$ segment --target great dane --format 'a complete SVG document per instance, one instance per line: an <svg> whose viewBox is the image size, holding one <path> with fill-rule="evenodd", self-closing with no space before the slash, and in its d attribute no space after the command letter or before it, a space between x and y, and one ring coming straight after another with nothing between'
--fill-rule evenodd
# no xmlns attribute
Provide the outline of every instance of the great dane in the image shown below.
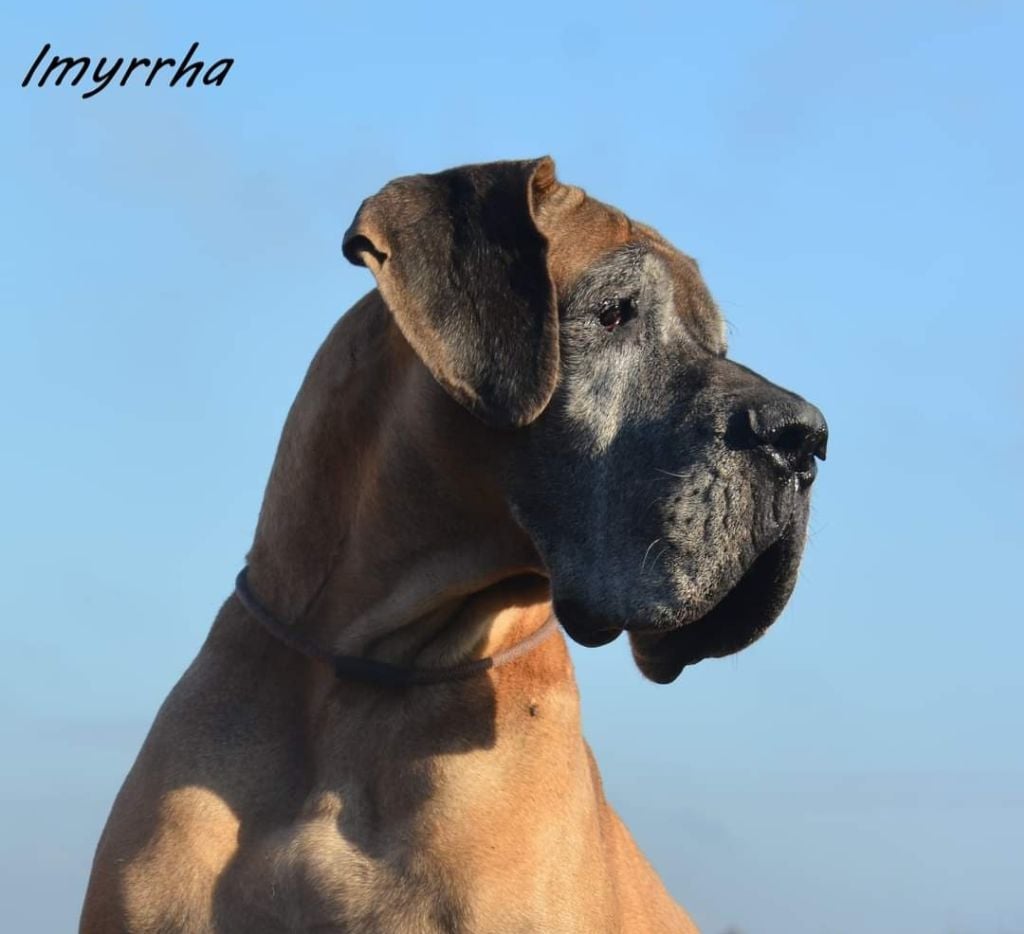
<svg viewBox="0 0 1024 934"><path fill-rule="evenodd" d="M649 227L557 180L551 159L477 165L397 179L362 204L342 243L346 258L373 271L377 287L342 317L316 355L284 426L247 565L197 657L166 700L117 798L98 846L81 921L84 932L582 932L687 932L697 928L670 896L608 803L581 728L577 688L562 630L583 646L601 646L626 632L642 674L669 683L688 665L741 650L766 631L791 594L804 541L810 486L826 447L827 424L814 406L727 358L723 322L694 262Z"/></svg>

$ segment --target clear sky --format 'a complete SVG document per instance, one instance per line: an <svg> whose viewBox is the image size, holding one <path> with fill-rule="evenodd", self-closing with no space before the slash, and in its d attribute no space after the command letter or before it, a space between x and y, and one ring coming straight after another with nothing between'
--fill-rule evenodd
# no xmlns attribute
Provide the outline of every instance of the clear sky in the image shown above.
<svg viewBox="0 0 1024 934"><path fill-rule="evenodd" d="M762 642L734 659L702 663L668 688L642 682L622 644L575 653L588 733L612 798L669 885L709 934L1004 934L1024 932L1024 615L1021 611L1024 340L1020 278L1024 197L1024 7L1002 2L858 3L292 3L274 10L181 2L159 11L109 0L62 6L43 1L8 6L0 39L3 108L0 387L0 617L3 633L0 691L0 898L9 932L72 930L94 846L111 802L161 700L195 653L247 550L281 424L310 358L332 323L372 282L340 257L340 237L360 200L394 176L474 161L553 154L561 177L651 223L698 260L730 323L732 356L816 401L831 423L830 457L820 473L801 583L785 615ZM201 57L237 59L223 88L113 87L84 102L72 88L22 89L19 81L45 41L63 55L179 57L197 39Z"/></svg>

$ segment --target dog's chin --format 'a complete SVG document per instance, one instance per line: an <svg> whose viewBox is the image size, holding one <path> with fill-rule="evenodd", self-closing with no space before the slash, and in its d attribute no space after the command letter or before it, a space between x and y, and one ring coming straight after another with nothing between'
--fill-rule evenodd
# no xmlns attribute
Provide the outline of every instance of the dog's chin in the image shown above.
<svg viewBox="0 0 1024 934"><path fill-rule="evenodd" d="M745 648L758 639L778 617L793 591L803 548L805 530L802 524L797 528L792 527L757 557L737 581L716 603L696 617L681 615L670 625L647 629L631 627L630 640L634 659L642 674L656 683L666 684L675 680L684 668L708 658L729 656Z"/></svg>

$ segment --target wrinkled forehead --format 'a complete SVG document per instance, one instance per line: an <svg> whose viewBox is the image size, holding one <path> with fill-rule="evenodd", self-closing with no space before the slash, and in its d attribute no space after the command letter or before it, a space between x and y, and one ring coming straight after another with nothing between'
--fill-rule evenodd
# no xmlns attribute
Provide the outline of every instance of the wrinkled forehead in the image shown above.
<svg viewBox="0 0 1024 934"><path fill-rule="evenodd" d="M548 263L559 296L567 296L581 290L599 292L602 287L656 287L661 294L670 297L675 313L683 317L688 327L713 354L725 354L726 342L724 321L701 275L696 261L679 250L648 225L632 220L619 210L589 197L585 197L544 231L549 243Z"/></svg>

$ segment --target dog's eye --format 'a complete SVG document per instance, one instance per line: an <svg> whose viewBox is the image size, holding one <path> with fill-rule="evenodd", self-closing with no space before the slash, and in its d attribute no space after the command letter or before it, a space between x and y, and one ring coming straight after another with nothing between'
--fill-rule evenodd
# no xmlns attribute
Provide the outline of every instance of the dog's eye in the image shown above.
<svg viewBox="0 0 1024 934"><path fill-rule="evenodd" d="M603 301L597 310L598 319L602 327L611 333L624 323L634 317L636 312L636 300L631 297L615 297Z"/></svg>

